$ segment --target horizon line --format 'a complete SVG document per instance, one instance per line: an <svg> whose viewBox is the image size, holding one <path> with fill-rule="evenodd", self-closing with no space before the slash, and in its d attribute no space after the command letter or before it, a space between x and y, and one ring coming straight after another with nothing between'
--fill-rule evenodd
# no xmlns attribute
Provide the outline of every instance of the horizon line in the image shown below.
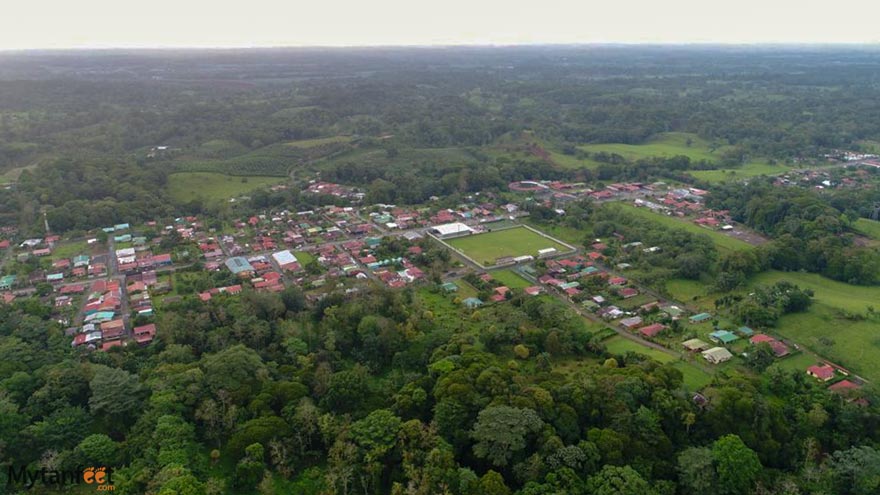
<svg viewBox="0 0 880 495"><path fill-rule="evenodd" d="M460 48L523 48L546 47L727 47L867 47L880 48L880 40L874 41L595 41L573 42L532 42L500 43L488 42L434 43L342 44L298 44L212 45L82 45L60 47L0 48L0 53L55 52L98 51L167 51L184 50L201 51L267 50L302 49L437 49Z"/></svg>

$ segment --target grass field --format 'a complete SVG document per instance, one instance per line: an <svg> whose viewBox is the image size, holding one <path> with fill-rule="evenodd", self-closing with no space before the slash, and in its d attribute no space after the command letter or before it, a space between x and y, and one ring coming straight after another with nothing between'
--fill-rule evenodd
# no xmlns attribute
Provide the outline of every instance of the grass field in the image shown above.
<svg viewBox="0 0 880 495"><path fill-rule="evenodd" d="M67 242L56 245L53 250L50 257L52 260L56 260L66 258L71 258L74 256L82 254L88 254L92 251L85 241L77 241L73 242Z"/></svg>
<svg viewBox="0 0 880 495"><path fill-rule="evenodd" d="M531 286L528 280L525 279L512 270L506 269L491 272L492 277L499 282L508 287L515 289L519 289Z"/></svg>
<svg viewBox="0 0 880 495"><path fill-rule="evenodd" d="M693 391L699 390L711 383L713 376L690 363L683 361L679 361L673 365L675 368L682 372L685 386L689 389Z"/></svg>
<svg viewBox="0 0 880 495"><path fill-rule="evenodd" d="M728 236L720 232L699 226L687 220L677 218L653 212L645 208L639 208L627 203L621 203L619 204L633 214L658 222L668 227L683 230L697 234L703 234L708 236L716 246L722 249L733 250L746 250L751 248L752 246L746 242L736 238Z"/></svg>
<svg viewBox="0 0 880 495"><path fill-rule="evenodd" d="M628 352L634 352L648 356L659 362L664 363L672 362L677 360L676 356L662 351L644 346L639 343L617 335L607 339L602 342L606 347L609 353L616 354L624 354Z"/></svg>
<svg viewBox="0 0 880 495"><path fill-rule="evenodd" d="M578 148L588 152L602 152L618 154L629 160L636 160L651 157L670 157L680 155L688 156L693 161L706 160L711 162L719 159L727 146L713 147L712 143L701 138L694 134L669 132L658 134L642 144L637 145L616 143L583 145ZM688 139L692 141L688 147Z"/></svg>
<svg viewBox="0 0 880 495"><path fill-rule="evenodd" d="M312 254L308 252L302 251L294 251L294 255L299 263L304 266L316 260L316 257Z"/></svg>
<svg viewBox="0 0 880 495"><path fill-rule="evenodd" d="M288 146L303 148L310 148L330 144L347 143L351 141L351 137L347 136L334 136L330 137L291 141L284 144Z"/></svg>
<svg viewBox="0 0 880 495"><path fill-rule="evenodd" d="M599 167L601 163L591 159L587 158L582 159L575 156L568 155L548 149L548 152L552 161L561 167L575 169L585 168L590 169L595 169Z"/></svg>
<svg viewBox="0 0 880 495"><path fill-rule="evenodd" d="M803 288L808 288L813 290L815 294L814 298L815 302L849 311L864 313L868 306L874 306L880 309L880 287L871 287L857 286L831 280L816 274L793 272L767 271L752 277L749 281L750 285L762 284L767 285L772 284L780 280L788 280Z"/></svg>
<svg viewBox="0 0 880 495"><path fill-rule="evenodd" d="M528 229L521 227L451 239L445 241L450 245L480 263L487 266L493 264L497 258L508 256L536 255L540 249L549 248L555 248L561 252L569 250L565 246L554 241L543 237Z"/></svg>
<svg viewBox="0 0 880 495"><path fill-rule="evenodd" d="M859 218L855 223L855 230L868 237L874 240L880 240L880 222L864 218Z"/></svg>
<svg viewBox="0 0 880 495"><path fill-rule="evenodd" d="M720 182L736 180L763 175L778 175L787 172L790 168L783 165L771 165L767 163L759 162L749 162L737 168L727 169L709 170L689 171L688 173L697 179L709 182Z"/></svg>
<svg viewBox="0 0 880 495"><path fill-rule="evenodd" d="M173 199L180 202L185 202L200 197L206 200L223 200L244 194L254 190L281 182L286 180L278 177L244 176L231 176L217 173L201 172L180 172L169 175L167 190Z"/></svg>

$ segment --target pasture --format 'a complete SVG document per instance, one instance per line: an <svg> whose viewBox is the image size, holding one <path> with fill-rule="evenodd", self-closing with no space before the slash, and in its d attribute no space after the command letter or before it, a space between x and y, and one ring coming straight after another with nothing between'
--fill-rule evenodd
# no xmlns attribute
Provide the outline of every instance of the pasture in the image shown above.
<svg viewBox="0 0 880 495"><path fill-rule="evenodd" d="M718 160L726 149L726 145L712 143L694 134L673 132L657 134L642 144L633 144L611 143L580 145L579 149L592 153L601 152L617 154L629 160L635 160L652 157L671 157L681 155L687 156L693 161L705 160L711 162Z"/></svg>
<svg viewBox="0 0 880 495"><path fill-rule="evenodd" d="M332 136L330 137L308 139L292 141L285 143L288 146L302 148L312 148L325 145L347 143L351 141L351 136Z"/></svg>
<svg viewBox="0 0 880 495"><path fill-rule="evenodd" d="M484 266L494 265L496 259L500 257L529 255L537 256L539 249L555 248L560 252L568 251L567 247L551 239L546 238L524 227L518 227L509 229L473 235L446 240L447 243Z"/></svg>
<svg viewBox="0 0 880 495"><path fill-rule="evenodd" d="M257 189L283 182L285 178L257 176L233 176L208 172L180 172L169 175L167 189L168 194L177 202L186 202L196 198L201 198L205 200L223 200L239 196Z"/></svg>
<svg viewBox="0 0 880 495"><path fill-rule="evenodd" d="M735 251L736 250L747 250L753 246L744 241L724 234L724 233L699 226L685 219L681 219L674 217L654 212L645 208L636 207L628 203L620 203L620 205L635 215L657 222L669 228L684 230L696 234L700 234L707 235L718 248Z"/></svg>
<svg viewBox="0 0 880 495"><path fill-rule="evenodd" d="M880 222L864 218L860 218L855 221L854 229L858 232L873 240L880 240Z"/></svg>
<svg viewBox="0 0 880 495"><path fill-rule="evenodd" d="M701 170L689 171L688 173L697 179L713 183L738 180L763 175L780 175L790 170L790 168L784 165L773 165L763 162L749 162L737 168L710 170Z"/></svg>

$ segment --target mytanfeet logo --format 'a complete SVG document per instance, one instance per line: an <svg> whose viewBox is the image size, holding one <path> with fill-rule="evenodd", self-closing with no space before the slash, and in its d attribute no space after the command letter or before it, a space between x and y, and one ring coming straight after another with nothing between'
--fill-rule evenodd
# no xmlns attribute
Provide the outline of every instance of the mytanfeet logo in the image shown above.
<svg viewBox="0 0 880 495"><path fill-rule="evenodd" d="M31 470L24 466L9 466L7 476L8 484L17 484L29 488L39 484L50 486L64 486L84 484L93 485L97 491L114 491L112 478L113 469L106 466L81 468L70 470L57 470L44 468L37 470Z"/></svg>

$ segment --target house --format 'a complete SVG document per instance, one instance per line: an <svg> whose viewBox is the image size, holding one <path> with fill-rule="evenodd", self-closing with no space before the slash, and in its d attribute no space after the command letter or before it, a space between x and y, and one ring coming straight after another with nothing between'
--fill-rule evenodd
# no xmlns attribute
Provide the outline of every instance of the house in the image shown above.
<svg viewBox="0 0 880 495"><path fill-rule="evenodd" d="M255 271L255 270L248 260L242 257L233 257L226 260L225 265L232 273L241 277L250 277Z"/></svg>
<svg viewBox="0 0 880 495"><path fill-rule="evenodd" d="M441 287L445 292L457 292L459 288L455 283L452 282L449 282L442 284Z"/></svg>
<svg viewBox="0 0 880 495"><path fill-rule="evenodd" d="M708 344L700 339L695 338L686 341L682 343L683 347L690 352L697 352L705 350L709 348L709 344Z"/></svg>
<svg viewBox="0 0 880 495"><path fill-rule="evenodd" d="M846 379L845 379L828 387L828 391L829 390L833 392L846 394L854 390L858 390L862 386L858 384Z"/></svg>
<svg viewBox="0 0 880 495"><path fill-rule="evenodd" d="M739 337L732 333L726 330L718 330L709 334L710 339L716 343L729 344L739 339Z"/></svg>
<svg viewBox="0 0 880 495"><path fill-rule="evenodd" d="M639 333L647 337L654 337L660 333L667 328L665 325L658 323L653 323L655 324L648 325L639 329Z"/></svg>
<svg viewBox="0 0 880 495"><path fill-rule="evenodd" d="M623 318L619 323L628 329L632 330L636 328L642 324L642 318L638 316L633 316L635 317Z"/></svg>
<svg viewBox="0 0 880 495"><path fill-rule="evenodd" d="M540 286L531 286L524 289L524 293L530 296L536 296L540 294L543 290Z"/></svg>
<svg viewBox="0 0 880 495"><path fill-rule="evenodd" d="M632 288L624 288L619 291L620 296L624 298L624 299L628 299L638 295L640 292L636 289Z"/></svg>
<svg viewBox="0 0 880 495"><path fill-rule="evenodd" d="M722 347L715 347L710 349L709 349L702 352L702 356L709 362L713 364L717 364L725 362L729 360L733 357L731 353L726 349Z"/></svg>
<svg viewBox="0 0 880 495"><path fill-rule="evenodd" d="M466 307L470 309L474 309L483 305L483 302L479 299L475 297L471 297L464 299L462 302Z"/></svg>
<svg viewBox="0 0 880 495"><path fill-rule="evenodd" d="M706 321L712 318L712 315L708 313L700 313L689 317L689 322L692 323L701 323Z"/></svg>
<svg viewBox="0 0 880 495"><path fill-rule="evenodd" d="M16 275L7 275L0 278L0 290L9 290L15 285L16 279Z"/></svg>
<svg viewBox="0 0 880 495"><path fill-rule="evenodd" d="M142 326L133 328L134 340L140 344L149 344L153 339L156 333L156 329L155 324L150 324Z"/></svg>
<svg viewBox="0 0 880 495"><path fill-rule="evenodd" d="M89 255L78 255L73 258L73 264L74 268L83 267L88 267L90 260Z"/></svg>
<svg viewBox="0 0 880 495"><path fill-rule="evenodd" d="M737 329L737 331L742 335L748 337L753 336L754 332L752 328L746 326L742 326Z"/></svg>
<svg viewBox="0 0 880 495"><path fill-rule="evenodd" d="M821 381L826 382L830 380L834 377L835 371L833 367L827 364L820 365L814 365L807 368L806 373L811 376Z"/></svg>

